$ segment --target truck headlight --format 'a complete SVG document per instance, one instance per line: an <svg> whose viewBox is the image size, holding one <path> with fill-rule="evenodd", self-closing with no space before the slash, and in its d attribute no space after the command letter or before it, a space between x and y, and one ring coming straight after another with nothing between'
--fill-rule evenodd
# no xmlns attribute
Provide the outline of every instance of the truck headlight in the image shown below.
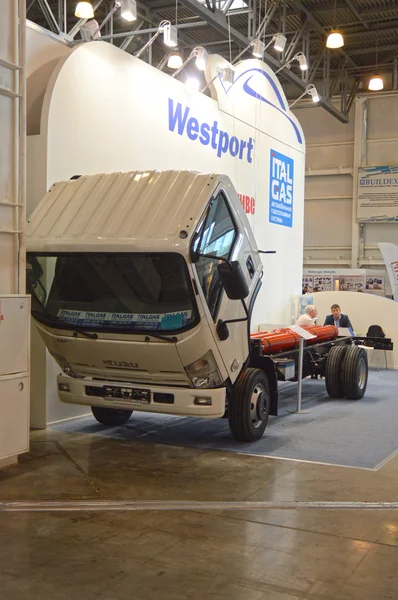
<svg viewBox="0 0 398 600"><path fill-rule="evenodd" d="M192 383L195 388L213 388L221 385L223 382L213 354L210 349L203 357L190 364L185 367L186 372Z"/></svg>

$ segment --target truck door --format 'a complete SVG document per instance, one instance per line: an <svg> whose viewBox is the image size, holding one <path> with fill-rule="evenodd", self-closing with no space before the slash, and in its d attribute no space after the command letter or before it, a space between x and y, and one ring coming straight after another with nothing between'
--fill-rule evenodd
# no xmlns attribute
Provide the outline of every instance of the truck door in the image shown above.
<svg viewBox="0 0 398 600"><path fill-rule="evenodd" d="M223 320L243 318L246 314L240 301L228 299L224 291L218 274L217 267L221 261L217 258L225 258L231 260L238 260L247 279L250 291L249 302L253 292L255 278L247 265L253 264L247 259L252 254L249 242L237 214L233 210L223 189L219 189L214 196L209 205L206 216L199 229L193 249L201 255L212 255L212 257L200 256L196 262L195 267L200 286L208 311L208 318L213 330L214 337L224 361L225 366L232 382L236 379L248 354L248 325L247 321L229 324L229 330L230 334L227 340L221 341L216 333L216 324L221 317Z"/></svg>

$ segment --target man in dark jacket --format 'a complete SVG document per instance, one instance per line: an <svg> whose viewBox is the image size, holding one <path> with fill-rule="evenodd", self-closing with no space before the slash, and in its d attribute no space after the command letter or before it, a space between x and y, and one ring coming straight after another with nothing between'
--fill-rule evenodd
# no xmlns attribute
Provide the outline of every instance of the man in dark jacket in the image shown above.
<svg viewBox="0 0 398 600"><path fill-rule="evenodd" d="M349 328L353 329L350 320L348 316L341 313L340 305L334 303L331 307L331 313L333 314L327 316L324 323L324 326L329 325L334 325L337 327L345 328Z"/></svg>

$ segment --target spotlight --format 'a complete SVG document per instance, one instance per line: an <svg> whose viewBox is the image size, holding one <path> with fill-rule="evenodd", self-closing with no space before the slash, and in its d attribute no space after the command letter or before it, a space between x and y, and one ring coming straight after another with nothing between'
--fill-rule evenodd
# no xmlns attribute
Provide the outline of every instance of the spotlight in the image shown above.
<svg viewBox="0 0 398 600"><path fill-rule="evenodd" d="M137 10L136 1L134 0L121 0L121 6L120 4L121 13L121 17L126 20L130 22L131 22L137 19Z"/></svg>

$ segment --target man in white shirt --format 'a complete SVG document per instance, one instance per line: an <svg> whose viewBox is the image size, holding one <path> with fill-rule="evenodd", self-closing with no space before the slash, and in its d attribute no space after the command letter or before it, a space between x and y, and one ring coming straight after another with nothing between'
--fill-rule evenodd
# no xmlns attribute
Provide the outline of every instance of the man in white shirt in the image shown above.
<svg viewBox="0 0 398 600"><path fill-rule="evenodd" d="M316 309L314 305L307 305L306 309L304 314L300 315L296 322L296 325L301 326L311 326L315 325L315 320L318 314Z"/></svg>

